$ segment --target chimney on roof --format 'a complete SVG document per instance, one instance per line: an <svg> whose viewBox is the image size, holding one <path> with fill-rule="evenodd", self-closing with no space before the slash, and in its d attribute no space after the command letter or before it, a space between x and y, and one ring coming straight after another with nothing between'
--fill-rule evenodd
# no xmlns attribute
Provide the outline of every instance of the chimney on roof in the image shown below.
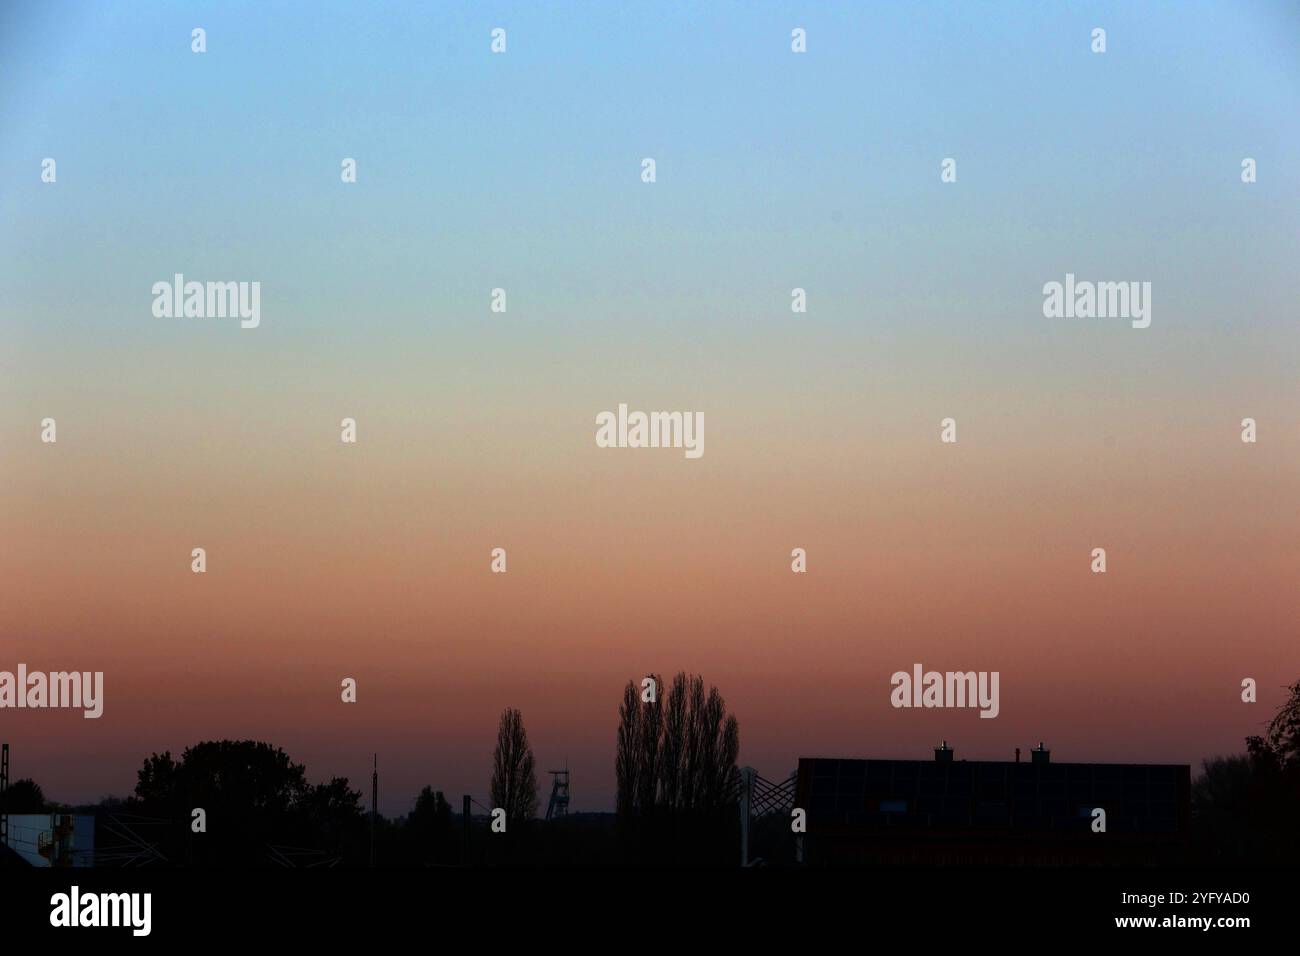
<svg viewBox="0 0 1300 956"><path fill-rule="evenodd" d="M1021 753L1021 749L1017 746L1015 749L1015 762L1018 763L1020 762Z"/></svg>
<svg viewBox="0 0 1300 956"><path fill-rule="evenodd" d="M1045 749L1043 742L1041 740L1039 745L1031 751L1031 760L1033 765L1045 765L1050 763L1050 750Z"/></svg>
<svg viewBox="0 0 1300 956"><path fill-rule="evenodd" d="M941 763L952 763L954 751L948 747L946 740L944 740L939 748L934 748L935 761Z"/></svg>

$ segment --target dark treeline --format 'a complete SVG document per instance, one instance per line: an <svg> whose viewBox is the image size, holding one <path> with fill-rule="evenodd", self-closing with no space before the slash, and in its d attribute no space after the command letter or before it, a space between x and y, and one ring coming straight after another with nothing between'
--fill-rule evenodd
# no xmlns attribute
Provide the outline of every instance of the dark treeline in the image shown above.
<svg viewBox="0 0 1300 956"><path fill-rule="evenodd" d="M134 796L118 813L143 818L132 830L153 843L169 862L198 865L277 860L278 847L294 848L288 858L311 862L356 856L365 833L360 792L350 789L346 778L334 778L327 783L309 784L303 765L294 763L283 750L259 741L222 741L201 743L185 750L178 761L168 752L149 756L140 770ZM182 826L150 825L147 820L181 821ZM195 809L203 810L201 824Z"/></svg>
<svg viewBox="0 0 1300 956"><path fill-rule="evenodd" d="M1283 864L1293 866L1300 855L1300 680L1289 686L1287 700L1272 719L1264 735L1246 738L1247 754L1207 759L1192 787L1193 853L1196 859L1221 863Z"/></svg>

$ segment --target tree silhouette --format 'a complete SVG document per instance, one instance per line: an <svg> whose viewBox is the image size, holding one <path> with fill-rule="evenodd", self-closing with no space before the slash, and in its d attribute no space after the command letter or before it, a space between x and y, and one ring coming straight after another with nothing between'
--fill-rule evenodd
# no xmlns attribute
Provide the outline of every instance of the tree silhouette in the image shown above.
<svg viewBox="0 0 1300 956"><path fill-rule="evenodd" d="M733 805L738 777L737 761L739 746L738 724L735 717L727 713L724 700L716 687L711 686L706 693L703 677L682 673L677 674L668 692L662 719L662 735L658 749L660 804L672 812L712 818Z"/></svg>
<svg viewBox="0 0 1300 956"><path fill-rule="evenodd" d="M1287 688L1288 698L1270 722L1265 735L1247 737L1248 752L1257 764L1267 766L1281 773L1300 773L1300 679Z"/></svg>
<svg viewBox="0 0 1300 956"><path fill-rule="evenodd" d="M1254 779L1252 788L1251 813L1253 828L1262 838L1256 842L1265 846L1263 855L1275 861L1293 863L1300 850L1300 819L1295 810L1300 804L1300 680L1287 687L1288 697L1272 720L1263 736L1250 736L1246 742Z"/></svg>
<svg viewBox="0 0 1300 956"><path fill-rule="evenodd" d="M638 764L641 735L640 721L641 705L635 684L630 680L625 687L623 699L620 705L615 764L616 784L616 812L620 825L626 828L639 810L637 798L639 793L638 782Z"/></svg>
<svg viewBox="0 0 1300 956"><path fill-rule="evenodd" d="M1250 808L1253 784L1252 769L1248 756L1237 756L1208 758L1202 762L1202 774L1193 781L1190 798L1193 829L1200 851L1216 858L1245 856L1251 842L1250 825Z"/></svg>
<svg viewBox="0 0 1300 956"><path fill-rule="evenodd" d="M41 787L33 779L25 778L14 781L0 797L0 812L15 814L26 814L41 813L47 811L47 802Z"/></svg>
<svg viewBox="0 0 1300 956"><path fill-rule="evenodd" d="M135 796L142 812L174 823L158 840L163 856L173 862L267 864L270 844L317 850L322 857L339 857L349 848L356 854L360 849L363 818L359 791L349 790L347 778L334 778L327 783L312 785L306 780L304 766L293 763L284 751L262 741L206 741L186 749L178 762L168 752L150 755L139 770ZM192 810L204 809L208 831L196 835L191 828Z"/></svg>
<svg viewBox="0 0 1300 956"><path fill-rule="evenodd" d="M1300 680L1287 687L1288 697L1270 722L1264 734L1246 738L1246 756L1220 757L1204 761L1202 774L1193 782L1191 795L1194 844L1199 853L1212 859L1263 864L1293 864L1300 852L1300 819L1295 810L1300 804Z"/></svg>
<svg viewBox="0 0 1300 956"><path fill-rule="evenodd" d="M494 767L490 790L494 808L505 809L507 823L523 823L535 818L538 806L538 798L534 756L529 745L521 714L517 709L507 708L501 716L494 756Z"/></svg>
<svg viewBox="0 0 1300 956"><path fill-rule="evenodd" d="M658 804L662 763L661 756L664 716L662 682L660 675L650 674L643 680L640 688L633 680L627 683L620 706L616 756L616 808L620 823L625 831L636 822L643 823L654 814Z"/></svg>
<svg viewBox="0 0 1300 956"><path fill-rule="evenodd" d="M675 677L671 688L666 693L664 708L662 737L660 742L659 787L659 804L671 814L686 807L683 773L686 762L686 741L690 724L688 707L685 672L680 672Z"/></svg>
<svg viewBox="0 0 1300 956"><path fill-rule="evenodd" d="M691 844L707 853L720 832L718 824L733 820L738 786L739 730L735 716L728 714L721 694L712 685L706 692L703 677L680 672L664 693L661 679L651 674L657 693L650 701L643 698L634 682L626 684L620 709L616 774L618 808L625 833L635 832L642 838L661 842L667 840L679 850Z"/></svg>
<svg viewBox="0 0 1300 956"><path fill-rule="evenodd" d="M445 863L453 861L457 842L452 826L452 809L442 791L435 791L427 784L421 791L403 825L403 838L408 843L407 849L414 862L427 863Z"/></svg>
<svg viewBox="0 0 1300 956"><path fill-rule="evenodd" d="M640 709L636 754L636 807L643 819L652 819L655 814L658 784L662 767L660 750L663 731L663 707L662 680L659 674L650 674L647 679L652 683L645 689L653 693L647 702L644 691L641 698L643 705Z"/></svg>

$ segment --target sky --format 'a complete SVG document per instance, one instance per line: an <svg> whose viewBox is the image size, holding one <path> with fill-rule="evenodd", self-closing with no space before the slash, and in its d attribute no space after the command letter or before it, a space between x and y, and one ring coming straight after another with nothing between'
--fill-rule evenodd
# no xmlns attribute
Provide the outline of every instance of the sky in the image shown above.
<svg viewBox="0 0 1300 956"><path fill-rule="evenodd" d="M379 752L382 813L405 813L422 785L486 800L498 714L521 709L541 771L570 767L574 810L612 809L617 706L626 680L686 669L717 685L741 724L741 761L778 780L804 756L924 758L944 738L966 759L1004 759L1043 740L1059 760L1191 763L1244 749L1299 677L1300 392L1296 265L1300 260L1300 9L1294 3L441 3L15 3L0 6L0 669L104 671L105 713L0 710L14 771L67 803L129 793L144 757L209 739L255 737L283 747L316 781L343 774L362 790ZM1000 672L1000 715L890 707L890 675L913 667ZM707 451L597 448L595 415L619 407L703 412ZM1043 286L1070 273L1087 280L1151 282L1152 323L1043 316ZM151 287L179 273L200 281L260 281L262 321L155 317ZM508 573L490 573L494 547L507 549ZM357 444L340 442L342 418L357 420ZM807 549L808 573L791 573L794 547ZM957 443L939 441L943 418L957 420ZM357 703L340 701L342 678L357 680ZM1258 703L1241 702L1243 678L1258 681ZM57 420L57 443L40 441L43 418ZM1095 547L1107 549L1107 573L1090 572ZM1246 416L1258 421L1258 442L1240 441ZM507 312L491 311L491 289L506 289ZM191 573L194 547L206 549L207 572Z"/></svg>

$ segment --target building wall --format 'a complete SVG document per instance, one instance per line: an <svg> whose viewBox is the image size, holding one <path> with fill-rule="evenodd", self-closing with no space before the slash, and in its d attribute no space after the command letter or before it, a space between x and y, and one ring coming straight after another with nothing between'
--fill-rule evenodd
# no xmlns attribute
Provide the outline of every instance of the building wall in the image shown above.
<svg viewBox="0 0 1300 956"><path fill-rule="evenodd" d="M53 865L85 867L94 865L94 817L87 815L59 814L9 814L8 846L31 866L49 867Z"/></svg>

